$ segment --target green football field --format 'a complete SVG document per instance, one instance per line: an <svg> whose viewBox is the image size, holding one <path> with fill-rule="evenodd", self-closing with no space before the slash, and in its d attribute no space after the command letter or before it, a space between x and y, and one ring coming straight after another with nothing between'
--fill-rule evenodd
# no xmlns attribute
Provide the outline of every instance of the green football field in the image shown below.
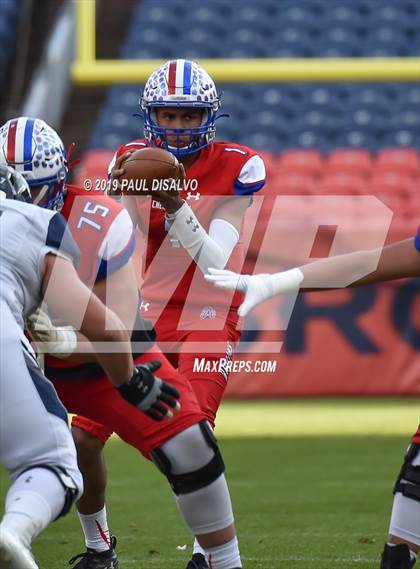
<svg viewBox="0 0 420 569"><path fill-rule="evenodd" d="M225 403L219 417L217 431L225 459L239 533L244 569L379 569L379 557L388 526L393 484L411 433L416 429L419 418L419 404L412 400L309 400L303 401ZM189 556L191 537L179 517L168 487L163 477L135 451L113 438L106 447L109 476L108 507L111 529L117 536L121 569L184 569ZM69 558L85 549L75 512L51 526L35 541L34 550L41 569L65 568ZM1 471L0 482L2 499L8 485L5 474Z"/></svg>

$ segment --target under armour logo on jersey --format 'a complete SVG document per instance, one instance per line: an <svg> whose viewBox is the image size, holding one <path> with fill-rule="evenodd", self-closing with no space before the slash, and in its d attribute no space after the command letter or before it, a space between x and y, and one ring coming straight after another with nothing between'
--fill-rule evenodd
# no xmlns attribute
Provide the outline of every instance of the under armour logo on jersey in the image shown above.
<svg viewBox="0 0 420 569"><path fill-rule="evenodd" d="M144 310L146 312L149 310L150 302L144 302L142 301L140 305L140 310Z"/></svg>
<svg viewBox="0 0 420 569"><path fill-rule="evenodd" d="M192 231L195 232L199 229L199 225L198 224L194 224L192 227ZM190 217L186 222L188 225L194 223L194 218L192 217Z"/></svg>
<svg viewBox="0 0 420 569"><path fill-rule="evenodd" d="M201 195L198 191L197 193L187 192L187 194L186 199L188 200L193 199L197 201L200 197Z"/></svg>
<svg viewBox="0 0 420 569"><path fill-rule="evenodd" d="M203 308L200 314L200 319L204 320L209 319L214 319L216 316L217 315L215 309L211 306L207 306Z"/></svg>

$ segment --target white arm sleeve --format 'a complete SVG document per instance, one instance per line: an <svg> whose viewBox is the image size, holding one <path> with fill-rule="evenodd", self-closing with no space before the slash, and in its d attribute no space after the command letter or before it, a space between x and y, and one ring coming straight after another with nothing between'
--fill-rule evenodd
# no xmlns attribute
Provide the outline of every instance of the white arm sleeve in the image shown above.
<svg viewBox="0 0 420 569"><path fill-rule="evenodd" d="M169 234L177 239L197 263L202 272L206 275L209 267L224 268L235 246L239 239L239 234L236 228L228 221L221 219L215 219L211 221L208 234L203 228L188 204L185 201L183 205L177 212L166 216L170 225L169 230Z"/></svg>

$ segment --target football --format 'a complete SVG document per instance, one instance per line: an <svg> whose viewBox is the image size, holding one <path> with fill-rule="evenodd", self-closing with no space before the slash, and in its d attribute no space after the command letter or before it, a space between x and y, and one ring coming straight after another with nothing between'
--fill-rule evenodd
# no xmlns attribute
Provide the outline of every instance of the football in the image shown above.
<svg viewBox="0 0 420 569"><path fill-rule="evenodd" d="M146 148L134 151L130 157L125 160L122 165L124 172L120 179L121 183L121 190L123 194L130 195L143 193L148 194L156 191L160 189L162 180L166 180L170 179L177 180L182 176L182 170L180 164L175 156L166 150L158 148Z"/></svg>

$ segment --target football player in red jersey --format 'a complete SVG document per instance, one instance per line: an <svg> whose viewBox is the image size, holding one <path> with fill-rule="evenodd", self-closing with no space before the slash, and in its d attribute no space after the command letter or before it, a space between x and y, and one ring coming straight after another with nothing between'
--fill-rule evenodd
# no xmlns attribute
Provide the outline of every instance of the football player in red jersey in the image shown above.
<svg viewBox="0 0 420 569"><path fill-rule="evenodd" d="M41 315L41 340L57 343L56 356L46 356L46 371L68 410L88 417L98 438L80 445L77 434L81 429L73 429L80 463L101 460L104 441L113 431L147 457L152 459L168 480L173 490L180 512L193 533L199 539L215 569L241 569L229 492L224 475L224 466L217 443L187 380L174 369L154 344L150 332L146 331L138 310L139 298L131 260L134 247L134 229L129 215L123 207L107 196L91 194L77 187L65 184L67 168L63 145L57 134L41 120L21 117L7 122L0 130L0 161L11 163L26 177L34 196L34 202L43 207L61 208L81 252L78 272L83 281L119 316L129 330L133 330L133 362L150 374L150 392L146 398L154 404L146 409L148 415L140 413L129 404L131 393L116 393L97 364L95 354L78 331L55 327L45 314ZM119 565L115 550L115 540L111 539L107 525L104 497L106 475L101 462L99 480L86 479L87 496L80 499L78 508L86 539L87 551L71 560L78 569L118 569ZM172 415L170 408L176 408L176 392L152 375L155 359L160 362L159 377L170 382L180 394L181 408L170 421L164 419ZM82 344L83 354L75 351ZM93 482L95 493L90 490Z"/></svg>
<svg viewBox="0 0 420 569"><path fill-rule="evenodd" d="M265 168L262 158L250 148L233 143L215 141L215 123L221 103L214 82L206 72L194 62L180 59L167 62L153 73L146 83L140 103L144 117L144 138L129 142L118 149L108 171L112 180L118 180L124 172L122 164L130 152L149 146L156 146L172 152L184 166L186 177L181 190L155 191L151 200L128 197L124 202L135 223L147 236L146 271L142 289L142 307L144 315L152 320L157 334L157 341L170 361L190 382L202 410L212 426L227 383L228 371L220 363L230 360L239 337L237 309L241 297L237 293L231 300L206 283L203 275L209 266L239 270L244 260L241 227L244 214L252 199L252 195L263 187L265 182ZM196 540L188 569L205 569L207 565L203 550ZM79 432L78 439L87 443L95 434L95 426L81 418L78 424L85 433ZM205 358L217 371L194 371L194 358ZM91 463L80 463L80 468L93 482L99 473ZM239 558L237 542L232 540L225 548Z"/></svg>
<svg viewBox="0 0 420 569"><path fill-rule="evenodd" d="M244 316L257 305L277 294L311 290L359 286L394 279L410 277L420 277L420 227L415 237L391 244L383 248L357 252L320 260L286 271L270 275L242 275L225 270L211 269L206 279L222 289L242 291L245 295L245 299L238 311ZM410 569L414 566L420 547L420 425L412 439L394 489L394 498L388 539L382 554L381 569Z"/></svg>

